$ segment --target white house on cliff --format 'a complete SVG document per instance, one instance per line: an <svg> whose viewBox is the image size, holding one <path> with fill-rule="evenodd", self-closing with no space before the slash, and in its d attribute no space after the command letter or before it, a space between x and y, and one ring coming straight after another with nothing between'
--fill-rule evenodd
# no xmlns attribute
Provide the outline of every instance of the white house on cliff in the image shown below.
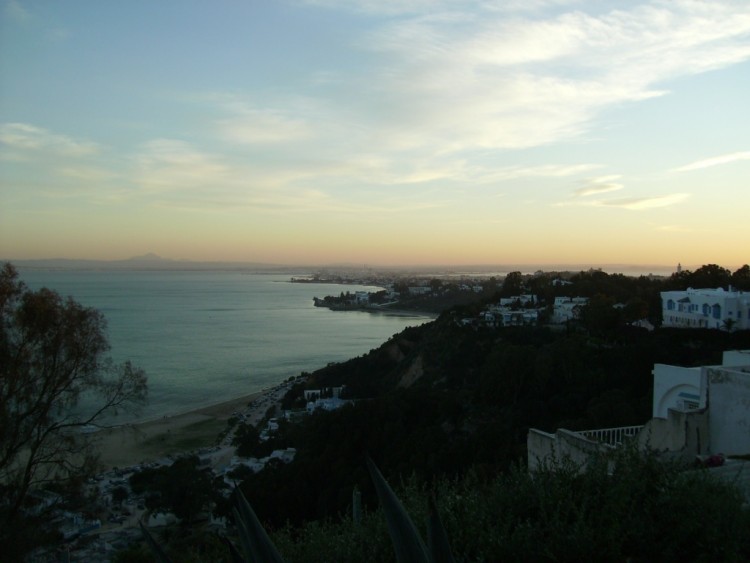
<svg viewBox="0 0 750 563"><path fill-rule="evenodd" d="M671 291L661 292L663 321L662 326L667 327L690 328L706 328L728 330L737 330L750 329L750 292L746 292L735 290L730 287L728 291L722 288L712 289L695 289L689 288L685 291Z"/></svg>
<svg viewBox="0 0 750 563"><path fill-rule="evenodd" d="M690 368L656 364L653 371L654 378L652 418L643 426L576 431L559 429L553 434L530 428L527 438L528 466L532 471L550 457L569 458L585 467L591 456L604 454L629 440L634 440L641 449L655 450L668 457L690 461L699 456L722 454L726 456L750 454L750 350L724 352L721 365Z"/></svg>

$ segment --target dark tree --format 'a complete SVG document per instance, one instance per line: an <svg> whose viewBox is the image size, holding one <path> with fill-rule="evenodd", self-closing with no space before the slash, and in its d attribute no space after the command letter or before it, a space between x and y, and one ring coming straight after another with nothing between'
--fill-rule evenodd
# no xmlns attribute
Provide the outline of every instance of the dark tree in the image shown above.
<svg viewBox="0 0 750 563"><path fill-rule="evenodd" d="M119 505L128 498L129 494L127 489L122 486L118 486L112 490L112 501Z"/></svg>
<svg viewBox="0 0 750 563"><path fill-rule="evenodd" d="M99 311L84 307L71 298L65 299L50 289L31 291L20 281L14 266L6 263L0 271L0 530L0 540L11 538L18 549L24 550L25 511L24 504L32 490L53 483L59 485L79 478L95 468L96 456L91 443L91 434L83 432L84 427L101 426L103 416L119 409L132 407L146 398L146 374L127 363L116 367L104 355L109 347L105 332L105 319ZM87 407L80 400L85 395Z"/></svg>
<svg viewBox="0 0 750 563"><path fill-rule="evenodd" d="M619 310L614 307L615 304L612 298L599 294L592 297L586 305L581 308L580 317L581 324L592 334L600 336L614 329L620 324L621 318L621 314Z"/></svg>
<svg viewBox="0 0 750 563"><path fill-rule="evenodd" d="M243 424L239 425L232 441L232 445L236 446L238 455L244 457L250 457L254 455L260 443L260 434L254 425L250 424Z"/></svg>
<svg viewBox="0 0 750 563"><path fill-rule="evenodd" d="M745 291L750 291L750 267L747 263L733 273L731 279L732 285L738 289Z"/></svg>
<svg viewBox="0 0 750 563"><path fill-rule="evenodd" d="M691 276L691 283L693 288L715 288L722 287L726 288L731 282L732 276L731 271L715 264L709 264L699 267Z"/></svg>
<svg viewBox="0 0 750 563"><path fill-rule="evenodd" d="M197 456L178 458L171 466L145 470L130 477L130 483L134 493L147 493L146 505L149 510L155 513L167 513L171 512L181 520L183 524L188 525L200 512L208 507L217 497L216 491L218 487L213 481L210 474L210 470L199 468L200 461Z"/></svg>
<svg viewBox="0 0 750 563"><path fill-rule="evenodd" d="M503 297L509 297L521 294L523 290L523 274L519 271L515 271L507 274L503 282L501 293Z"/></svg>

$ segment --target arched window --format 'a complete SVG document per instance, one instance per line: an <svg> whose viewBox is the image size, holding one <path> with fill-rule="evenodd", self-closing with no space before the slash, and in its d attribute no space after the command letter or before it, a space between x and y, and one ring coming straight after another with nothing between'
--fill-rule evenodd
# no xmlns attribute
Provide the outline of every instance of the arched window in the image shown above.
<svg viewBox="0 0 750 563"><path fill-rule="evenodd" d="M715 304L712 308L712 314L713 318L718 319L722 318L721 317L721 307L719 304Z"/></svg>
<svg viewBox="0 0 750 563"><path fill-rule="evenodd" d="M675 302L671 299L669 299L667 303L667 309L670 310L674 310L675 306Z"/></svg>
<svg viewBox="0 0 750 563"><path fill-rule="evenodd" d="M710 314L710 308L708 304L703 304L702 309L702 314L705 316L709 316Z"/></svg>

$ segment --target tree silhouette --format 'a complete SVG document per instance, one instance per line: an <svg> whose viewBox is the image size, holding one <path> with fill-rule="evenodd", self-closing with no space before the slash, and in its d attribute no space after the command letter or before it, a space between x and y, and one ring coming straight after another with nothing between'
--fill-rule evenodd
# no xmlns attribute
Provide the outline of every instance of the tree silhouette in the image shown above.
<svg viewBox="0 0 750 563"><path fill-rule="evenodd" d="M89 433L81 432L86 427L101 425L103 416L117 409L132 407L146 398L146 375L128 363L116 367L104 355L109 347L105 332L106 323L102 314L48 289L30 291L20 280L14 267L6 262L0 274L0 540L13 539L12 544L2 541L3 545L13 545L18 551L10 559L29 547L23 539L35 531L27 526L24 504L32 490L50 483L59 484L75 480L93 470L96 459ZM85 394L90 405L85 409L80 400Z"/></svg>

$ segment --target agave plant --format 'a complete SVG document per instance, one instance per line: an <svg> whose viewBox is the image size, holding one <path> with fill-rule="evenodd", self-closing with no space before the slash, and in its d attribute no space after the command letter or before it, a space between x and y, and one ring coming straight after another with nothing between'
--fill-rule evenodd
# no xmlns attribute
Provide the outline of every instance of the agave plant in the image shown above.
<svg viewBox="0 0 750 563"><path fill-rule="evenodd" d="M446 532L438 513L434 498L429 498L429 515L427 524L428 536L426 545L404 507L373 461L368 457L366 462L386 518L387 525L398 563L450 563L454 562ZM240 488L236 487L234 514L241 547L241 551L228 540L225 541L235 563L255 562L260 563L284 563L283 559L266 532ZM141 522L141 530L159 563L170 563L172 562Z"/></svg>
<svg viewBox="0 0 750 563"><path fill-rule="evenodd" d="M428 526L428 542L426 546L413 522L404 507L383 476L373 461L368 457L366 461L368 468L385 515L390 536L396 553L396 558L399 563L450 563L454 561L445 529L438 514L434 498L430 496Z"/></svg>

